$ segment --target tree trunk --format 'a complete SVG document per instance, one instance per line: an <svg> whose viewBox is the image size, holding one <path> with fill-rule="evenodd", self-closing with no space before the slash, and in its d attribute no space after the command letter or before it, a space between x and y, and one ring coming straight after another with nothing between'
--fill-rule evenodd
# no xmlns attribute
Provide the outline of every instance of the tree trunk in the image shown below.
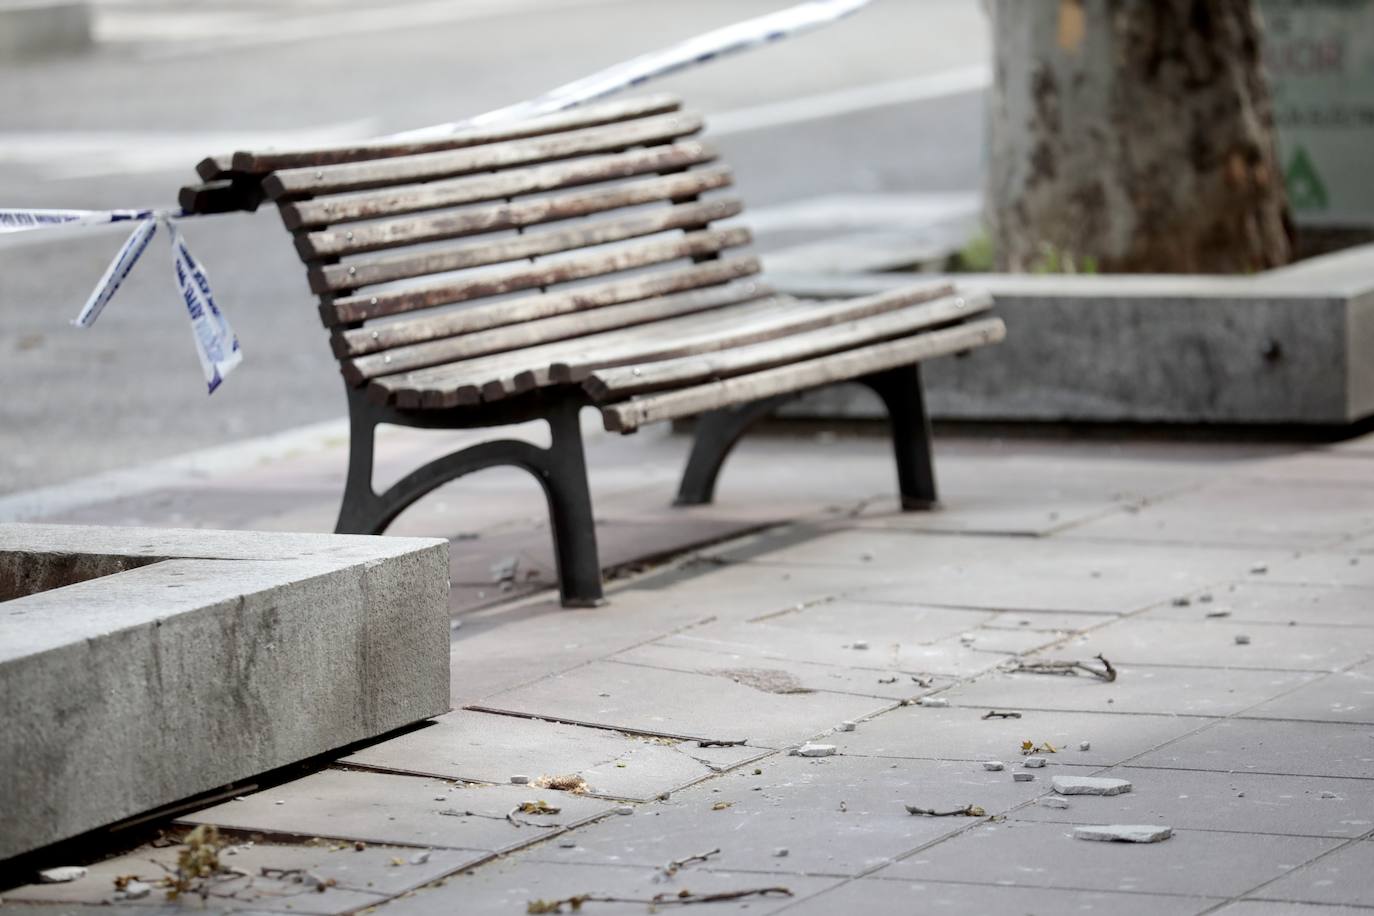
<svg viewBox="0 0 1374 916"><path fill-rule="evenodd" d="M1286 197L1276 155L1270 97L1261 69L1259 24L1250 0L989 0L997 66L990 100L987 223L1000 270L1095 268L1105 272L1244 273L1285 264L1290 254L1290 227Z"/></svg>

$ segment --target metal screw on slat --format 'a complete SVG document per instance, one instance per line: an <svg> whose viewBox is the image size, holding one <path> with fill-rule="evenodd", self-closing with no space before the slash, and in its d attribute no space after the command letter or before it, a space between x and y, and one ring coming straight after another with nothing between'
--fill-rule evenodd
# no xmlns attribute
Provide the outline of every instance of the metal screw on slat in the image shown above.
<svg viewBox="0 0 1374 916"><path fill-rule="evenodd" d="M323 179L323 172L316 170L314 177L317 179Z"/></svg>
<svg viewBox="0 0 1374 916"><path fill-rule="evenodd" d="M354 232L348 231L345 235L346 240L351 241L354 239Z"/></svg>
<svg viewBox="0 0 1374 916"><path fill-rule="evenodd" d="M356 275L356 267L350 266L347 270L348 276L352 276Z"/></svg>
<svg viewBox="0 0 1374 916"><path fill-rule="evenodd" d="M379 339L380 335L378 331L375 330L371 332L371 339L375 341Z"/></svg>
<svg viewBox="0 0 1374 916"><path fill-rule="evenodd" d="M954 304L957 309L963 309L965 306L965 300L961 297L955 300Z"/></svg>
<svg viewBox="0 0 1374 916"><path fill-rule="evenodd" d="M384 355L383 360L384 364L389 364L393 361L391 355Z"/></svg>
<svg viewBox="0 0 1374 916"><path fill-rule="evenodd" d="M641 375L641 369L637 368L638 367L634 367L630 370L632 371L632 375L637 377Z"/></svg>
<svg viewBox="0 0 1374 916"><path fill-rule="evenodd" d="M378 304L378 299L375 297L371 297L369 303L369 304L374 306Z"/></svg>

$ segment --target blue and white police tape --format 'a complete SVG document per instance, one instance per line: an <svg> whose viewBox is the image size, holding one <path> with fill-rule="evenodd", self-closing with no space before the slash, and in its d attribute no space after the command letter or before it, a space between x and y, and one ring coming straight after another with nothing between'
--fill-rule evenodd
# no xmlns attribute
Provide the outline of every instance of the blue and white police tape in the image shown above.
<svg viewBox="0 0 1374 916"><path fill-rule="evenodd" d="M147 209L87 210L65 209L10 209L0 209L0 234L52 228L62 226L95 225L155 218L163 212L181 214L182 211L164 211Z"/></svg>
<svg viewBox="0 0 1374 916"><path fill-rule="evenodd" d="M390 135L381 140L419 140L439 138L466 128L555 113L671 73L796 35L841 19L868 5L872 0L812 0L779 11L720 28L656 51L638 56L552 90L538 97L463 120Z"/></svg>
<svg viewBox="0 0 1374 916"><path fill-rule="evenodd" d="M213 393L223 380L242 361L242 352L238 341L227 319L216 305L206 274L190 251L175 224L165 218L160 220L168 232L172 248L175 274L192 326L197 353L202 366L209 393Z"/></svg>

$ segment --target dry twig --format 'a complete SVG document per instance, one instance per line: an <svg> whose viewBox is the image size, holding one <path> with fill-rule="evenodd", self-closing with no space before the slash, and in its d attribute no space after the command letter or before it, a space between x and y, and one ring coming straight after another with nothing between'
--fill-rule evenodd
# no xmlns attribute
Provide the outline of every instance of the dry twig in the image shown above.
<svg viewBox="0 0 1374 916"><path fill-rule="evenodd" d="M908 813L914 815L933 817L963 816L974 817L981 817L986 816L986 811L980 806L970 804L961 808L943 811L939 811L932 809L927 809L912 805L905 806Z"/></svg>
<svg viewBox="0 0 1374 916"><path fill-rule="evenodd" d="M1018 660L1012 671L1039 674L1074 676L1082 672L1106 682L1114 682L1117 677L1117 671L1103 655L1099 654L1095 658L1102 663L1103 668L1099 669L1079 661L1026 661Z"/></svg>
<svg viewBox="0 0 1374 916"><path fill-rule="evenodd" d="M528 903L527 914L559 914L565 912L564 907L568 907L567 912L576 912L585 904L590 902L639 904L652 907L718 903L757 897L793 897L791 890L784 887L767 887L762 888L704 894L695 894L685 889L673 895L665 894L656 895L652 898L633 898L586 894L555 900L535 900Z"/></svg>

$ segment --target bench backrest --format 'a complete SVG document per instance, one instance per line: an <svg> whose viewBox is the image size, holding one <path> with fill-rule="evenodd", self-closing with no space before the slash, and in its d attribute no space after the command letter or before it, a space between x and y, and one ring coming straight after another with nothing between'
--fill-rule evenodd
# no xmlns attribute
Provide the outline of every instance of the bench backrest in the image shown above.
<svg viewBox="0 0 1374 916"><path fill-rule="evenodd" d="M262 190L277 203L302 259L346 378L356 386L378 377L717 307L757 296L728 290L727 283L759 272L758 259L730 253L750 240L745 228L712 228L712 223L741 213L739 199L709 193L731 185L730 173L697 135L704 125L699 115L681 112L677 99L663 96L589 106L565 113L499 127L474 129L440 139L288 153L237 153L231 165L235 172L262 175Z"/></svg>

